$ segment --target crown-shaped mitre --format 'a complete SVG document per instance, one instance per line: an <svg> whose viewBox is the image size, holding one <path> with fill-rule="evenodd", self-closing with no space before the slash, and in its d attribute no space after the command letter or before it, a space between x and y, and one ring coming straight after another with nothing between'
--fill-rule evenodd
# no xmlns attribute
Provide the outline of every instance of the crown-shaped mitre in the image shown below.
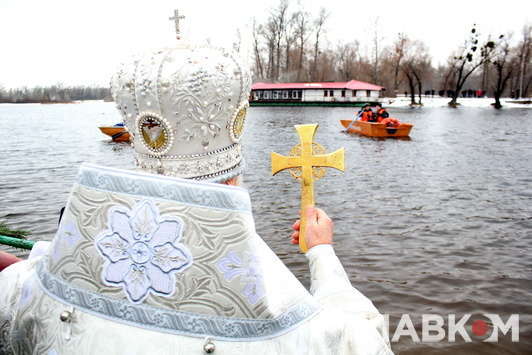
<svg viewBox="0 0 532 355"><path fill-rule="evenodd" d="M239 141L242 134L251 83L251 72L239 55L228 50L208 47L196 47L180 43L178 47L158 50L136 58L130 62L122 65L111 81L111 88L114 99L130 134L135 151L137 165L144 170L152 173L217 182L226 180L240 174L244 168Z"/></svg>

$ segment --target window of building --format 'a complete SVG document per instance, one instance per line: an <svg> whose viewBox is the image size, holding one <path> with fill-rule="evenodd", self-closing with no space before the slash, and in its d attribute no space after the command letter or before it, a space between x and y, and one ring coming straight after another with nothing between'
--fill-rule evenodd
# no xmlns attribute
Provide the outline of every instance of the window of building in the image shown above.
<svg viewBox="0 0 532 355"><path fill-rule="evenodd" d="M355 97L356 97L356 90L352 90L352 96Z"/></svg>
<svg viewBox="0 0 532 355"><path fill-rule="evenodd" d="M288 99L289 97L289 92L290 91L286 90L284 91L283 92L283 99Z"/></svg>
<svg viewBox="0 0 532 355"><path fill-rule="evenodd" d="M346 92L347 91L343 90L341 92L341 97L345 97L346 96Z"/></svg>
<svg viewBox="0 0 532 355"><path fill-rule="evenodd" d="M328 95L328 91L326 90L324 90L324 97L327 97Z"/></svg>
<svg viewBox="0 0 532 355"><path fill-rule="evenodd" d="M271 92L269 91L264 91L263 96L264 99L270 99L271 95Z"/></svg>
<svg viewBox="0 0 532 355"><path fill-rule="evenodd" d="M370 90L366 90L366 96L369 97L371 96L371 91Z"/></svg>
<svg viewBox="0 0 532 355"><path fill-rule="evenodd" d="M334 95L334 91L332 90L329 91L329 96L333 97Z"/></svg>

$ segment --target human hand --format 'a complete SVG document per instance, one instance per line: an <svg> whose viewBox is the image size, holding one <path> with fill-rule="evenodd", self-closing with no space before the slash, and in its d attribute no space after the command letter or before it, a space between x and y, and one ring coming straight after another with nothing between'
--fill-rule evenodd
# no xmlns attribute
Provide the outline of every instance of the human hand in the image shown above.
<svg viewBox="0 0 532 355"><path fill-rule="evenodd" d="M333 244L333 222L323 210L313 207L308 207L305 212L307 217L306 234L305 236L307 248L310 249L316 245L327 244ZM294 231L291 236L292 237L291 244L299 244L300 219L298 220L291 226Z"/></svg>

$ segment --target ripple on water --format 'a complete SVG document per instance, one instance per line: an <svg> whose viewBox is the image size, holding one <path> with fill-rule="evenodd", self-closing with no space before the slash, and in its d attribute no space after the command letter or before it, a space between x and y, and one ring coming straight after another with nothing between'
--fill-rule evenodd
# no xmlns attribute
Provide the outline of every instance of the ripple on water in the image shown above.
<svg viewBox="0 0 532 355"><path fill-rule="evenodd" d="M478 314L487 311L504 315L519 313L521 321L521 342L512 344L506 336L498 343L458 343L416 344L404 337L392 347L401 354L526 354L532 347L532 310L529 302L532 292L532 151L530 141L532 125L518 124L530 116L529 110L507 109L499 112L489 109L463 107L455 111L445 108L392 109L392 115L415 124L410 140L374 140L342 133L338 120L353 115L351 108L275 108L250 108L243 144L248 169L244 182L251 194L258 232L301 281L308 286L309 280L307 260L289 244L291 227L298 214L299 188L285 172L272 178L269 174L269 152L287 153L298 140L292 125L315 122L321 124L315 140L332 150L343 146L346 150L346 173L331 171L316 187L318 206L323 207L335 222L336 249L354 286L373 300L381 312L389 314L392 333L402 313L410 313L420 334L422 313L453 314ZM1 219L18 228L31 230L35 239L50 240L55 233L59 211L64 205L81 161L86 161L123 168L131 168L133 164L130 146L109 142L96 127L117 122L120 118L112 103L95 102L72 105L0 105L0 119L18 124L1 125L4 149L0 179ZM41 127L31 131L26 127ZM505 123L501 133L501 119Z"/></svg>

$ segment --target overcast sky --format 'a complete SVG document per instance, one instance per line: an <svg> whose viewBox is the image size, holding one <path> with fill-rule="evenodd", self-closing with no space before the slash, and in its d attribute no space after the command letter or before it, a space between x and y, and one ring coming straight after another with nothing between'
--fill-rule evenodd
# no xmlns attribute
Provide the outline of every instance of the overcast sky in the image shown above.
<svg viewBox="0 0 532 355"><path fill-rule="evenodd" d="M121 0L0 0L0 85L11 87L48 85L60 82L66 85L106 85L117 64L132 54L149 49L170 46L175 43L173 23L167 19L172 16L174 8L179 8L186 17L183 28L185 35L195 40L210 39L216 43L229 44L237 28L241 28L255 16L260 23L265 20L271 7L277 5L279 0L189 0L185 1L155 0L147 1ZM461 44L472 24L476 23L481 33L496 35L513 31L517 38L524 24L532 21L532 1L518 0L495 1L481 0L447 0L443 1L417 0L390 1L386 0L301 0L302 5L315 15L323 5L330 13L327 28L327 38L332 47L339 41L358 40L362 46L361 51L369 51L375 18L379 17L380 31L384 45L390 43L400 31L412 37L426 42L435 63L444 62L452 50ZM292 0L294 9L299 1Z"/></svg>

